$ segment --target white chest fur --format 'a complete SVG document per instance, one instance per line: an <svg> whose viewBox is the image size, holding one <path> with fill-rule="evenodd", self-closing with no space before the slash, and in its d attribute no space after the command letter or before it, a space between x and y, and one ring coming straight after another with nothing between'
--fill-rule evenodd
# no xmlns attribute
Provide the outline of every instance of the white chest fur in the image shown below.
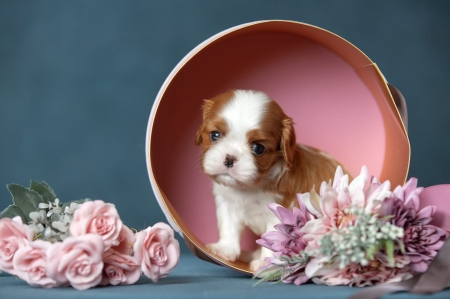
<svg viewBox="0 0 450 299"><path fill-rule="evenodd" d="M241 233L244 226L248 226L255 234L260 235L269 230L273 230L273 225L279 222L276 216L268 209L268 204L276 202L278 198L274 195L263 191L261 188L243 189L238 189L214 183L213 192L215 198L219 230L226 229L223 225L228 226L229 229L236 229Z"/></svg>
<svg viewBox="0 0 450 299"><path fill-rule="evenodd" d="M241 252L240 244L242 232L245 226L249 227L255 234L260 235L268 231L274 230L274 225L280 222L268 207L269 203L277 202L277 196L266 192L259 188L245 189L237 189L214 183L213 192L215 196L216 208L216 212L218 223L219 238L218 242L207 245L208 250L212 253L228 261L234 261L239 258L244 261ZM264 265L264 258L272 254L270 250L264 247L260 250L254 252L250 258L244 258L251 262L250 267L253 271Z"/></svg>

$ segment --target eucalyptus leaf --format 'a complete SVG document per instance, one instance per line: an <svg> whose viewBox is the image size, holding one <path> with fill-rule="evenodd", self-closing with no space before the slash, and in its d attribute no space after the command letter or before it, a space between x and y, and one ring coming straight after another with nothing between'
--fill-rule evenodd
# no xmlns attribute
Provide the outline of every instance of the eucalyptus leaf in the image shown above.
<svg viewBox="0 0 450 299"><path fill-rule="evenodd" d="M32 220L29 216L31 212L37 211L39 208L39 203L45 202L39 193L16 184L10 184L6 186L12 195L14 203L18 208L24 215L26 221L24 222L27 223Z"/></svg>
<svg viewBox="0 0 450 299"><path fill-rule="evenodd" d="M23 222L26 223L26 217L16 205L10 205L1 212L0 213L0 219L5 218L11 218L11 219L17 216L19 216L21 217Z"/></svg>
<svg viewBox="0 0 450 299"><path fill-rule="evenodd" d="M272 273L285 268L281 265L270 264L265 267L261 268L254 272L254 274L253 279L258 278L263 278L263 277L271 274Z"/></svg>
<svg viewBox="0 0 450 299"><path fill-rule="evenodd" d="M253 279L260 278L261 280L254 285L256 285L263 281L277 281L282 277L285 267L280 265L276 265L272 264L264 267L258 270L254 273Z"/></svg>
<svg viewBox="0 0 450 299"><path fill-rule="evenodd" d="M32 190L38 193L42 198L45 203L54 202L54 201L56 198L56 197L52 189L46 184L44 182L42 183L37 182L32 180L30 184L30 190Z"/></svg>

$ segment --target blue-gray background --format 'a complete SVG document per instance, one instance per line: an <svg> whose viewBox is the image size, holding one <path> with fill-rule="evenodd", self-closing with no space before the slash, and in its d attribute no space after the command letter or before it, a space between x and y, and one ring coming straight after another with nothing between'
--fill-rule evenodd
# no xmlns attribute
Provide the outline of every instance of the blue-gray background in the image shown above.
<svg viewBox="0 0 450 299"><path fill-rule="evenodd" d="M55 188L62 201L90 197L115 203L124 221L131 227L142 228L165 219L154 197L148 178L145 159L145 140L146 126L153 101L165 78L182 57L205 39L229 27L252 21L268 19L286 19L309 23L329 30L349 40L376 62L389 82L401 90L407 101L409 112L409 133L412 150L410 176L418 176L420 185L425 186L450 182L450 83L450 1L212 1L0 1L0 185L14 182L27 185L30 179L46 181ZM5 187L0 192L0 208L6 207L12 199Z"/></svg>

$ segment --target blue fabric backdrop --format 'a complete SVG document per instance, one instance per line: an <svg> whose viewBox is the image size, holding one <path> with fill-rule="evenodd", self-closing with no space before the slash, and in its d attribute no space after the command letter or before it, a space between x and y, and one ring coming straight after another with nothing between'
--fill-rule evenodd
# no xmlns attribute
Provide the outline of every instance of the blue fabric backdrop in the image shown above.
<svg viewBox="0 0 450 299"><path fill-rule="evenodd" d="M181 58L202 41L223 30L242 23L266 19L286 19L309 23L329 30L349 40L376 62L388 80L403 92L408 104L410 137L412 149L410 176L417 176L421 186L450 182L450 142L448 138L450 123L450 1L444 1L201 1L4 1L0 2L0 184L15 183L27 185L30 179L45 180L54 187L62 201L88 197L99 198L115 203L123 219L130 227L141 228L165 219L156 202L148 180L145 159L145 135L147 122L154 98L167 75ZM6 188L0 188L0 209L10 203L10 196Z"/></svg>
<svg viewBox="0 0 450 299"><path fill-rule="evenodd" d="M450 143L447 133L450 127L450 1L444 1L222 1L6 1L0 2L0 184L15 183L27 185L30 179L44 180L53 185L62 201L88 197L99 198L115 203L125 223L131 227L142 228L165 219L156 202L148 180L145 159L145 130L152 103L165 78L180 59L200 42L220 31L245 22L267 19L286 19L309 23L329 30L349 40L376 62L388 80L402 91L407 101L409 112L409 133L412 149L410 176L418 176L420 185L425 186L450 182ZM154 286L142 278L138 285L130 288L98 288L82 294L70 289L48 291L33 289L12 277L0 275L0 292L3 298L67 297L118 298L132 294L137 298L169 298L175 296L187 298L233 297L244 298L255 296L260 298L289 297L345 298L356 290L347 288L331 288L309 285L301 289L290 286L264 286L252 288L252 282L243 276L230 270L207 264L187 254L183 245L184 255L179 266L168 279ZM10 196L6 189L0 188L0 209L10 203ZM448 298L447 291L431 298ZM411 298L406 293L394 298Z"/></svg>

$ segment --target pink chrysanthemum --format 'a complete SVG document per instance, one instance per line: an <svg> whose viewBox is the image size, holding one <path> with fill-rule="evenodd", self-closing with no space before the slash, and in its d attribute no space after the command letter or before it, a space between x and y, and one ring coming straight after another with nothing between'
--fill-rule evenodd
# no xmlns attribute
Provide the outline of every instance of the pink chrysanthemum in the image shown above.
<svg viewBox="0 0 450 299"><path fill-rule="evenodd" d="M360 175L354 178L350 184L348 176L343 174L342 168L338 165L333 183L322 182L319 195L313 190L310 192L297 195L300 201L304 203L308 211L317 218L307 222L300 231L305 233L303 240L307 242L306 252L313 253L319 248L319 244L322 237L333 229L337 228L341 229L354 222L356 219L344 211L352 206L364 209L366 213L372 213L378 207L382 200L391 195L389 180L381 184L373 178L370 184L367 184L369 176L368 170L366 166L362 167Z"/></svg>

